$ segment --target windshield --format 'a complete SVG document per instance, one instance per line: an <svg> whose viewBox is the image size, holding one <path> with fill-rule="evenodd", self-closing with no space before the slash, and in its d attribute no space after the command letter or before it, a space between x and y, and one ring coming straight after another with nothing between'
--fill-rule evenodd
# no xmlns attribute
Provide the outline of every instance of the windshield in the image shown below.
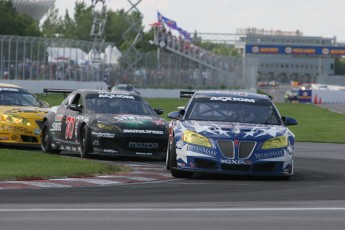
<svg viewBox="0 0 345 230"><path fill-rule="evenodd" d="M30 106L37 107L39 106L39 102L37 98L33 95L26 91L19 88L0 88L0 105L11 106Z"/></svg>
<svg viewBox="0 0 345 230"><path fill-rule="evenodd" d="M90 113L107 114L126 114L149 115L156 115L154 109L146 102L138 98L131 96L125 96L124 98L112 97L100 97L96 94L94 95L87 95L86 100L86 111Z"/></svg>
<svg viewBox="0 0 345 230"><path fill-rule="evenodd" d="M277 112L273 104L269 103L257 103L253 104L249 103L239 103L241 102L234 103L224 102L218 101L220 102L210 101L198 100L192 102L189 106L185 119L192 120L220 121L229 122L251 123L264 124L276 125L280 125L280 120Z"/></svg>

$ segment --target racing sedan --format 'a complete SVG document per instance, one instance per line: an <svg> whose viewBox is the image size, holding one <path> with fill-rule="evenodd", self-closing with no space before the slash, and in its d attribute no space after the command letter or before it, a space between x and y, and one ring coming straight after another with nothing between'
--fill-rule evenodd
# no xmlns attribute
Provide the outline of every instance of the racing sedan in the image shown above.
<svg viewBox="0 0 345 230"><path fill-rule="evenodd" d="M298 124L295 119L287 117L281 117L277 109L270 98L266 95L250 93L213 91L198 91L193 93L186 107L179 107L179 111L169 113L168 117L172 119L169 125L169 141L166 162L166 167L175 178L190 177L196 172L209 173L234 174L266 176L280 176L288 179L293 173L293 156L295 136L286 126Z"/></svg>
<svg viewBox="0 0 345 230"><path fill-rule="evenodd" d="M49 109L49 105L39 99L33 94L29 92L25 89L17 85L0 83L0 144L8 145L40 147L41 135L41 127L43 119Z"/></svg>
<svg viewBox="0 0 345 230"><path fill-rule="evenodd" d="M113 92L98 90L75 90L67 96L59 106L52 107L50 111L44 119L42 129L42 142L41 147L44 152L58 153L62 150L79 152L81 157L87 157L91 154L135 156L140 156L158 158L165 158L167 149L168 135L168 125L167 121L159 116L164 112L160 109L153 109L140 95L130 92Z"/></svg>

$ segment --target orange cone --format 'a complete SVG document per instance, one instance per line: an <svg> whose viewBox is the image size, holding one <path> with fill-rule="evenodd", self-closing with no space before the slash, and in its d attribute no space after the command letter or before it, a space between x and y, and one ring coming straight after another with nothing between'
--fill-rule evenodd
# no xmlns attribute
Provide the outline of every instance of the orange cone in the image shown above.
<svg viewBox="0 0 345 230"><path fill-rule="evenodd" d="M318 104L318 99L317 95L315 95L314 100L314 104Z"/></svg>

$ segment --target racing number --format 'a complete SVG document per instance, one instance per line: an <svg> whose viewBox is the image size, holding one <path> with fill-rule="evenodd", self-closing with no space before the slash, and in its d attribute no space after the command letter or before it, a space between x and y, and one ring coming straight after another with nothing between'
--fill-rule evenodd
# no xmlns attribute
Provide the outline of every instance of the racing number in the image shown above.
<svg viewBox="0 0 345 230"><path fill-rule="evenodd" d="M75 117L69 116L68 116L66 120L66 124L65 139L72 139L73 134L74 130L75 122Z"/></svg>

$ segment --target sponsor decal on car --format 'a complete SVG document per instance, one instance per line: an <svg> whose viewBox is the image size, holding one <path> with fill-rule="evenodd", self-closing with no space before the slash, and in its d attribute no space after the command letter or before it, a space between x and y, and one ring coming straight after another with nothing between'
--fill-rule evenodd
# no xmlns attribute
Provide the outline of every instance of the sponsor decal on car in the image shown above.
<svg viewBox="0 0 345 230"><path fill-rule="evenodd" d="M86 116L80 115L79 114L76 118L77 120L81 120L87 122L91 119L90 118Z"/></svg>
<svg viewBox="0 0 345 230"><path fill-rule="evenodd" d="M283 157L284 155L284 151L282 150L278 150L274 151L270 151L262 153L255 153L255 157L258 159L263 159L276 158Z"/></svg>
<svg viewBox="0 0 345 230"><path fill-rule="evenodd" d="M6 91L15 92L19 92L19 90L15 88L0 88L0 91Z"/></svg>
<svg viewBox="0 0 345 230"><path fill-rule="evenodd" d="M164 134L164 131L152 130L143 130L129 129L125 129L124 128L123 133L133 133L148 134L155 134L160 135Z"/></svg>
<svg viewBox="0 0 345 230"><path fill-rule="evenodd" d="M113 133L109 133L97 132L93 131L91 134L99 138L114 138L115 134Z"/></svg>
<svg viewBox="0 0 345 230"><path fill-rule="evenodd" d="M110 149L104 149L103 152L106 153L116 153L117 151Z"/></svg>
<svg viewBox="0 0 345 230"><path fill-rule="evenodd" d="M114 119L121 121L132 120L142 120L140 119L152 120L152 117L147 116L133 115L117 115L119 116L115 116Z"/></svg>
<svg viewBox="0 0 345 230"><path fill-rule="evenodd" d="M140 152L136 152L136 155L148 156L152 156L153 154L152 153Z"/></svg>
<svg viewBox="0 0 345 230"><path fill-rule="evenodd" d="M153 143L137 142L129 142L129 148L137 148L152 149L157 149L159 148L159 144L157 143Z"/></svg>
<svg viewBox="0 0 345 230"><path fill-rule="evenodd" d="M245 161L243 160L239 160L225 159L226 160L222 159L221 158L220 163L229 164L234 164L238 165L245 164Z"/></svg>
<svg viewBox="0 0 345 230"><path fill-rule="evenodd" d="M230 97L211 97L210 100L213 101L211 100L218 101L225 101L223 102L230 101L246 102L249 103L255 103L255 99L244 98Z"/></svg>
<svg viewBox="0 0 345 230"><path fill-rule="evenodd" d="M192 145L188 145L187 147L187 151L191 151L204 154L210 156L215 157L216 155L216 151L206 148Z"/></svg>
<svg viewBox="0 0 345 230"><path fill-rule="evenodd" d="M106 98L104 97L112 99L112 98L116 98L129 99L133 99L131 100L135 99L134 97L129 95L115 94L99 94L100 99L101 98Z"/></svg>
<svg viewBox="0 0 345 230"><path fill-rule="evenodd" d="M56 114L55 117L55 119L53 120L57 121L61 121L63 116L63 114Z"/></svg>
<svg viewBox="0 0 345 230"><path fill-rule="evenodd" d="M51 127L50 131L61 131L61 123L59 122L55 122L52 124L52 129Z"/></svg>

